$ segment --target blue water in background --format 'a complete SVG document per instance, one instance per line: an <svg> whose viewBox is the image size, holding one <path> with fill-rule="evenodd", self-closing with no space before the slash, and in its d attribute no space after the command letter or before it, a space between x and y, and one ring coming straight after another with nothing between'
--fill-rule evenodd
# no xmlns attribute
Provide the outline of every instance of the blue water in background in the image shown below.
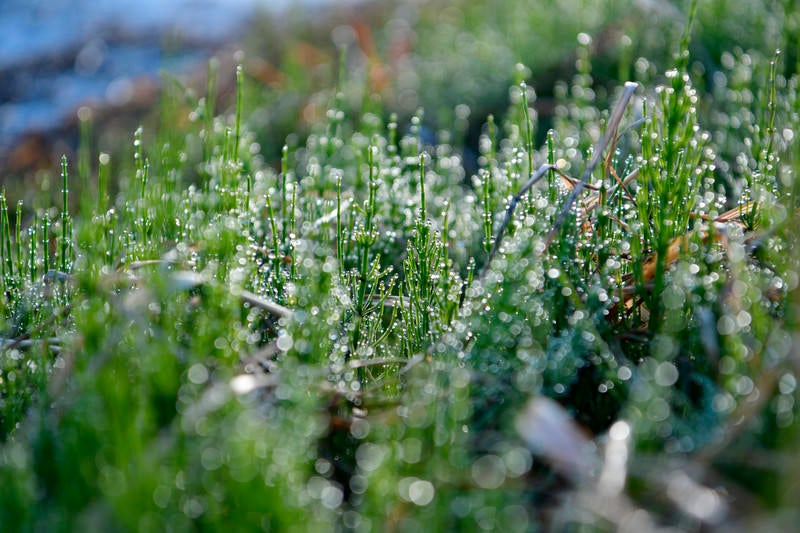
<svg viewBox="0 0 800 533"><path fill-rule="evenodd" d="M63 123L83 104L117 105L124 102L133 81L145 77L156 77L161 69L177 73L188 71L203 61L214 47L235 40L252 16L259 10L278 12L294 3L290 0L0 0L0 151L26 132L50 130ZM170 39L189 44L174 50L164 51L162 44ZM308 6L327 2L323 0L302 0Z"/></svg>

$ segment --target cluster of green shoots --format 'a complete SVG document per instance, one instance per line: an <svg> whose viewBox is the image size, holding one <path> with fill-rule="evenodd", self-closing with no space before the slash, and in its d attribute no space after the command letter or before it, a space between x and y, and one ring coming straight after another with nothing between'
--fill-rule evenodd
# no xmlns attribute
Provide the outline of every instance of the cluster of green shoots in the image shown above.
<svg viewBox="0 0 800 533"><path fill-rule="evenodd" d="M3 333L0 370L0 521L8 529L216 529L233 525L241 530L500 529L523 531L545 524L615 526L593 497L668 516L691 528L728 521L723 504L700 511L676 491L677 472L735 464L748 456L733 440L778 453L797 441L796 368L791 358L798 262L792 254L797 149L790 141L798 126L797 80L779 77L773 62L758 85L764 105L748 133L723 128L693 84L684 52L657 88L628 84L611 94L606 113L591 96L571 101L564 93L540 150L531 88L515 84L507 120L489 119L482 131L475 175L467 175L461 149L432 139L421 110L406 124L377 112L359 112L340 91L329 93L329 109L305 141L283 147L279 169L265 163L242 108L245 79L240 67L235 113L215 118L213 69L205 97L196 99L175 85L164 95L163 124L189 124L135 133L132 157L120 162L82 145L76 177L64 159L61 209L18 206L13 224L5 196L0 196L0 313ZM622 466L596 452L596 468L623 478L616 492L606 493L580 454L560 456L559 447L585 444L595 450L615 441L627 442ZM761 485L775 508L794 502L786 477L742 470L735 482ZM527 401L549 396L556 429L524 416ZM553 511L544 495L564 488L567 478L577 486L573 504ZM669 454L674 476L664 477L648 467L648 452ZM589 55L579 53L578 88L591 86ZM716 502L722 496L699 479L690 485ZM586 427L592 438L571 434L574 423ZM67 195L74 181L80 200Z"/></svg>

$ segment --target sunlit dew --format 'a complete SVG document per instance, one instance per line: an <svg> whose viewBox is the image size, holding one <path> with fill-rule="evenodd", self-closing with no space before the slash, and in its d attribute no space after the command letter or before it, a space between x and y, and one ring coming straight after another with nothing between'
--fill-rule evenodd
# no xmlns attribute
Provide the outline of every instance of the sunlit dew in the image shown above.
<svg viewBox="0 0 800 533"><path fill-rule="evenodd" d="M386 448L380 445L371 443L362 443L356 451L356 460L359 468L367 472L373 471L379 467L383 461L387 453Z"/></svg>
<svg viewBox="0 0 800 533"><path fill-rule="evenodd" d="M471 469L473 479L478 486L487 489L495 489L502 485L505 480L506 474L505 464L501 458L495 455L485 455L474 462Z"/></svg>
<svg viewBox="0 0 800 533"><path fill-rule="evenodd" d="M780 379L778 385L780 393L785 395L792 394L795 390L797 385L797 381L795 376L790 373L785 373Z"/></svg>
<svg viewBox="0 0 800 533"><path fill-rule="evenodd" d="M200 385L205 383L208 379L209 375L208 370L203 364L198 363L190 367L187 375L189 379L192 383Z"/></svg>
<svg viewBox="0 0 800 533"><path fill-rule="evenodd" d="M716 412L721 413L727 413L731 411L735 408L736 404L735 400L729 393L725 392L720 392L715 395L712 401L712 407Z"/></svg>
<svg viewBox="0 0 800 533"><path fill-rule="evenodd" d="M419 506L425 506L432 502L435 495L435 490L433 485L431 482L424 480L415 480L408 486L408 499L413 503Z"/></svg>
<svg viewBox="0 0 800 533"><path fill-rule="evenodd" d="M350 432L354 438L358 439L362 439L366 438L369 434L370 430L370 423L366 420L362 418L356 418L351 425ZM360 383L361 382L355 381L351 383L351 388L354 392L360 389ZM357 383L359 386L356 387L352 385Z"/></svg>
<svg viewBox="0 0 800 533"><path fill-rule="evenodd" d="M673 385L677 382L679 375L677 367L672 362L661 362L656 368L654 374L654 379L657 385L664 387L668 387Z"/></svg>
<svg viewBox="0 0 800 533"><path fill-rule="evenodd" d="M735 380L734 385L734 389L737 394L741 396L745 396L749 395L754 391L755 385L754 381L748 376L742 375Z"/></svg>
<svg viewBox="0 0 800 533"><path fill-rule="evenodd" d="M503 455L503 462L505 465L506 472L509 477L518 477L527 473L533 464L533 459L529 451L525 448L513 448L504 454Z"/></svg>
<svg viewBox="0 0 800 533"><path fill-rule="evenodd" d="M649 419L656 422L660 422L666 420L669 416L671 410L668 403L662 397L656 397L651 400L646 409L646 413Z"/></svg>
<svg viewBox="0 0 800 533"><path fill-rule="evenodd" d="M356 494L362 494L366 491L369 486L368 478L359 474L351 476L349 484L352 491Z"/></svg>
<svg viewBox="0 0 800 533"><path fill-rule="evenodd" d="M731 335L736 331L737 327L735 319L729 315L723 315L718 319L717 324L717 329L720 335Z"/></svg>
<svg viewBox="0 0 800 533"><path fill-rule="evenodd" d="M340 507L344 498L344 494L342 490L339 486L333 484L329 484L322 489L320 496L320 500L323 506L329 509L336 509Z"/></svg>
<svg viewBox="0 0 800 533"><path fill-rule="evenodd" d="M620 380L625 381L629 380L632 376L632 372L630 368L626 366L620 366L618 370L617 371L617 376Z"/></svg>

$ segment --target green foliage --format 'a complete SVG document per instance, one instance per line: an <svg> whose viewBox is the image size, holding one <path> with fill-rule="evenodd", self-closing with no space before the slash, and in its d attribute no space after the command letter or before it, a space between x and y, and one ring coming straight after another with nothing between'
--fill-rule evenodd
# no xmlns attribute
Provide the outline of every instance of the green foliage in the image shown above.
<svg viewBox="0 0 800 533"><path fill-rule="evenodd" d="M453 130L431 135L424 114L386 98L387 107L414 115L405 124L361 92L360 72L341 68L337 91L318 91L307 101L326 110L277 150L257 143L259 118L282 95L270 94L250 109L256 84L237 68L237 94L231 113L215 116L216 72L212 62L205 97L195 98L176 83L164 93L160 129L136 129L130 153L99 154L93 180L86 141L75 173L63 159L61 201L18 205L15 218L5 194L0 195L0 522L3 530L441 530L527 530L560 526L614 529L624 519L672 521L682 528L733 527L746 514L724 504L728 489L776 516L788 516L796 501L798 426L796 336L800 311L797 245L798 81L757 51L725 54L709 93L691 61L688 23L673 64L659 77L639 60L634 70L645 80L617 126L610 113L623 91L596 84L590 36L576 33L599 7L579 11L569 42L548 34L574 2L518 12L469 2L444 14L422 9L416 70L439 122L455 110ZM554 87L554 114L543 124L520 54L551 40L568 54L578 36L575 77ZM511 98L505 121L488 118L479 135L476 161L469 163L467 107L482 90ZM463 50L434 77L430 64L457 36ZM435 89L450 68L469 83L454 92ZM531 399L553 398L547 420L528 415ZM549 21L539 36L522 29L530 21ZM623 3L607 2L604 17L614 19ZM607 501L629 514L608 516Z"/></svg>

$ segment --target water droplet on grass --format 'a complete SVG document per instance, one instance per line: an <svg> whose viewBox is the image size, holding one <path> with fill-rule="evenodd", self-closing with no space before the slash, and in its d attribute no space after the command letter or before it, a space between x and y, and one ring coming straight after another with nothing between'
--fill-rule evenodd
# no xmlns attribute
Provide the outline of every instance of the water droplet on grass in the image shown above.
<svg viewBox="0 0 800 533"><path fill-rule="evenodd" d="M198 385L201 385L207 382L209 375L208 369L201 363L197 363L191 367L188 372L188 377L191 382Z"/></svg>
<svg viewBox="0 0 800 533"><path fill-rule="evenodd" d="M330 484L321 491L320 498L322 505L329 509L337 509L342 504L344 497L343 491L338 486Z"/></svg>
<svg viewBox="0 0 800 533"><path fill-rule="evenodd" d="M424 480L416 480L411 483L408 488L408 499L413 503L419 506L425 506L432 502L435 495L435 488L431 482Z"/></svg>
<svg viewBox="0 0 800 533"><path fill-rule="evenodd" d="M654 378L657 385L664 387L668 387L674 385L677 381L679 377L679 373L678 370L674 364L670 362L661 362L656 368L654 374Z"/></svg>
<svg viewBox="0 0 800 533"><path fill-rule="evenodd" d="M473 480L481 487L485 489L492 490L501 486L505 480L506 474L505 465L501 458L495 455L485 455L474 462L471 470Z"/></svg>
<svg viewBox="0 0 800 533"><path fill-rule="evenodd" d="M797 381L794 375L789 373L786 373L780 378L778 386L781 393L784 394L792 394L795 390L797 385Z"/></svg>

